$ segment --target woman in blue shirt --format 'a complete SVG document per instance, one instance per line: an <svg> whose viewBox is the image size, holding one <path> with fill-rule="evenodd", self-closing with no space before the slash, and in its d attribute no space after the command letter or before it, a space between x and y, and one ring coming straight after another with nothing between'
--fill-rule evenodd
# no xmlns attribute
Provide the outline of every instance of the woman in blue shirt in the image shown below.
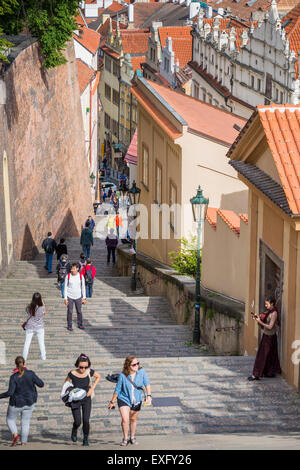
<svg viewBox="0 0 300 470"><path fill-rule="evenodd" d="M117 398L118 405L122 420L123 440L121 444L123 446L127 446L129 442L132 444L138 444L135 437L137 418L141 407L143 396L142 386L146 386L147 398L146 404L151 404L152 400L150 382L144 368L143 370L135 356L128 356L125 360L122 373L120 375L111 400L108 406L109 409L115 408L114 404ZM129 428L130 426L130 439L128 439L128 434Z"/></svg>

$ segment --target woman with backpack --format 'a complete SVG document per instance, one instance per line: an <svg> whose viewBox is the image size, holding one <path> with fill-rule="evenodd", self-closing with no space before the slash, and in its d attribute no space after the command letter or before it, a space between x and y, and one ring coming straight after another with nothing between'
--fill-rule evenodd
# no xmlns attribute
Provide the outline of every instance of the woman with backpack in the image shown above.
<svg viewBox="0 0 300 470"><path fill-rule="evenodd" d="M11 446L15 446L21 436L21 443L24 446L27 442L30 425L30 421L37 399L37 395L36 386L42 388L44 385L43 381L37 377L35 373L25 367L25 359L19 355L15 360L16 367L10 378L8 391L4 393L0 394L0 399L9 397L9 404L7 412L7 424L13 436L13 441ZM19 436L16 423L16 419L21 413L21 435Z"/></svg>
<svg viewBox="0 0 300 470"><path fill-rule="evenodd" d="M92 400L94 393L94 391L100 380L100 375L91 368L91 362L88 356L82 354L76 359L75 365L76 369L69 372L66 381L71 382L73 386L86 391L86 395L83 399L71 402L71 408L74 421L71 436L73 442L77 442L77 431L81 424L81 409L82 411L83 433L83 446L88 446L89 427L89 422L91 411ZM96 380L92 383L92 376Z"/></svg>
<svg viewBox="0 0 300 470"><path fill-rule="evenodd" d="M93 289L93 285L96 274L96 269L92 264L92 262L90 258L88 258L85 266L83 266L81 273L84 276L85 280L86 294L86 298L91 298L92 296Z"/></svg>
<svg viewBox="0 0 300 470"><path fill-rule="evenodd" d="M57 281L60 286L62 295L62 298L64 298L64 292L65 280L66 276L70 273L70 263L68 260L68 256L67 254L63 254L60 259L58 263L56 268L57 276Z"/></svg>
<svg viewBox="0 0 300 470"><path fill-rule="evenodd" d="M26 361L28 355L29 349L34 334L35 332L37 336L42 360L46 360L46 353L44 339L44 317L46 313L45 306L40 293L34 293L32 299L31 303L27 306L26 311L28 317L26 322L22 326L26 333L24 346L23 351L23 357Z"/></svg>
<svg viewBox="0 0 300 470"><path fill-rule="evenodd" d="M135 445L138 444L135 435L138 415L141 407L143 396L143 387L146 387L147 396L146 405L151 404L152 400L150 382L146 373L135 356L129 356L124 360L123 370L119 377L111 400L107 408L111 409L115 407L114 403L117 399L117 402L122 420L123 439L120 446L126 446L130 443ZM129 427L130 429L130 440L128 437Z"/></svg>

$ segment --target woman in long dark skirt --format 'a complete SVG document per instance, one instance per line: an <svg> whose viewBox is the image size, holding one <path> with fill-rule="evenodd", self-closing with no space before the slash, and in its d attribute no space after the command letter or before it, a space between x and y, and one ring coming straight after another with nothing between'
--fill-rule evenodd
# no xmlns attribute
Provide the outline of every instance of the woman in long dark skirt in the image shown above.
<svg viewBox="0 0 300 470"><path fill-rule="evenodd" d="M274 298L267 298L265 302L266 311L259 316L254 314L252 314L253 319L263 328L263 333L261 342L257 353L252 375L248 379L249 381L258 380L262 377L273 377L277 374L281 374L281 369L279 361L278 352L277 341L276 326L279 325L278 313L275 307L276 302Z"/></svg>

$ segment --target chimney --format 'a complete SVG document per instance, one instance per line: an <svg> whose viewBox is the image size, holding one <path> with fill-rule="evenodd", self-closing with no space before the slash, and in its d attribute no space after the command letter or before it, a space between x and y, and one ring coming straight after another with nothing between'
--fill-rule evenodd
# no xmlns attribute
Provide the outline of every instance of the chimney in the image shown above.
<svg viewBox="0 0 300 470"><path fill-rule="evenodd" d="M134 23L134 6L133 4L129 4L128 7L128 19L129 23Z"/></svg>
<svg viewBox="0 0 300 470"><path fill-rule="evenodd" d="M206 16L207 18L211 18L212 16L212 8L210 5L206 10Z"/></svg>
<svg viewBox="0 0 300 470"><path fill-rule="evenodd" d="M195 2L191 2L189 6L189 19L191 19L195 17L198 13L200 9L200 3Z"/></svg>

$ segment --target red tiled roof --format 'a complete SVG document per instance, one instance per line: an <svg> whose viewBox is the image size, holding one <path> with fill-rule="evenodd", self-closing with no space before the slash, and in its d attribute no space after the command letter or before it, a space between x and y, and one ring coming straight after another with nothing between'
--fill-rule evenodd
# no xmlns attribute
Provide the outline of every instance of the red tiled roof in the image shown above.
<svg viewBox="0 0 300 470"><path fill-rule="evenodd" d="M80 28L79 29L79 35L75 34L74 32L73 37L73 38L81 44L93 54L95 54L96 53L99 46L101 36L100 35L100 34L93 30L86 27L82 27Z"/></svg>
<svg viewBox="0 0 300 470"><path fill-rule="evenodd" d="M248 214L244 213L240 213L239 216L242 221L246 224L248 224Z"/></svg>
<svg viewBox="0 0 300 470"><path fill-rule="evenodd" d="M129 163L137 165L137 160L138 156L137 149L137 141L138 129L136 129L131 141L131 142L126 155L124 159L127 163Z"/></svg>
<svg viewBox="0 0 300 470"><path fill-rule="evenodd" d="M106 45L103 45L101 48L103 52L104 52L117 59L121 58L120 57L120 54L119 54L112 49Z"/></svg>
<svg viewBox="0 0 300 470"><path fill-rule="evenodd" d="M176 127L162 114L144 94L136 85L131 88L131 92L139 102L154 120L159 123L161 127L172 139L176 139L182 135L182 133L178 131Z"/></svg>
<svg viewBox="0 0 300 470"><path fill-rule="evenodd" d="M122 10L124 10L124 6L119 3L114 1L110 6L106 8L107 11L118 12Z"/></svg>
<svg viewBox="0 0 300 470"><path fill-rule="evenodd" d="M133 68L133 72L134 72L138 69L141 69L141 63L145 62L146 61L146 57L144 56L139 56L137 57L131 57L131 63Z"/></svg>
<svg viewBox="0 0 300 470"><path fill-rule="evenodd" d="M171 27L164 27L158 28L158 31L162 48L165 47L167 37L172 37L172 45L175 56L175 62L179 61L180 67L184 67L192 58L192 37L190 33L192 28L188 26L188 27L180 26L182 27L175 26Z"/></svg>
<svg viewBox="0 0 300 470"><path fill-rule="evenodd" d="M266 137L271 152L290 208L293 214L300 214L300 105L293 105L288 104L284 105L258 106L258 112Z"/></svg>
<svg viewBox="0 0 300 470"><path fill-rule="evenodd" d="M217 213L224 221L237 236L239 236L240 232L240 218L235 212L228 210L224 210L218 209Z"/></svg>
<svg viewBox="0 0 300 470"><path fill-rule="evenodd" d="M145 54L148 50L148 39L151 34L149 30L146 32L140 32L140 30L121 30L120 32L122 41L122 45L124 54L128 53L131 54Z"/></svg>
<svg viewBox="0 0 300 470"><path fill-rule="evenodd" d="M96 74L96 71L93 70L85 64L82 60L77 58L76 60L77 66L78 78L80 93L81 95L83 92L91 81L92 81Z"/></svg>
<svg viewBox="0 0 300 470"><path fill-rule="evenodd" d="M158 28L159 38L160 36L161 47L163 47L166 45L166 41L167 37L171 37L172 39L177 38L187 38L187 39L191 38L191 32L192 28L189 26L184 27L184 26L179 27L177 26L170 26L168 27L162 27Z"/></svg>
<svg viewBox="0 0 300 470"><path fill-rule="evenodd" d="M225 11L228 6L231 10L233 16L237 16L241 19L248 20L251 18L251 14L259 10L266 11L264 10L269 10L270 5L272 0L258 0L251 5L249 5L249 0L238 0L240 1L232 0L208 0L207 3L208 5L213 7L213 9L218 10L218 8L223 8Z"/></svg>
<svg viewBox="0 0 300 470"><path fill-rule="evenodd" d="M299 4L299 0L277 0L277 8L279 12L288 11L289 11L295 7Z"/></svg>
<svg viewBox="0 0 300 470"><path fill-rule="evenodd" d="M300 1L288 14L283 17L282 21L282 25L288 21L288 22L284 28L286 33L286 36L290 43L290 49L296 53L296 57L298 58L300 47ZM298 60L295 64L296 74L297 79L299 75L299 65Z"/></svg>
<svg viewBox="0 0 300 470"><path fill-rule="evenodd" d="M217 208L208 207L207 210L206 218L207 220L214 230L216 230L217 214Z"/></svg>
<svg viewBox="0 0 300 470"><path fill-rule="evenodd" d="M192 130L226 144L231 145L239 133L233 126L236 124L240 127L243 127L247 120L231 113L218 108L181 93L148 80L147 82L188 124L189 129Z"/></svg>

